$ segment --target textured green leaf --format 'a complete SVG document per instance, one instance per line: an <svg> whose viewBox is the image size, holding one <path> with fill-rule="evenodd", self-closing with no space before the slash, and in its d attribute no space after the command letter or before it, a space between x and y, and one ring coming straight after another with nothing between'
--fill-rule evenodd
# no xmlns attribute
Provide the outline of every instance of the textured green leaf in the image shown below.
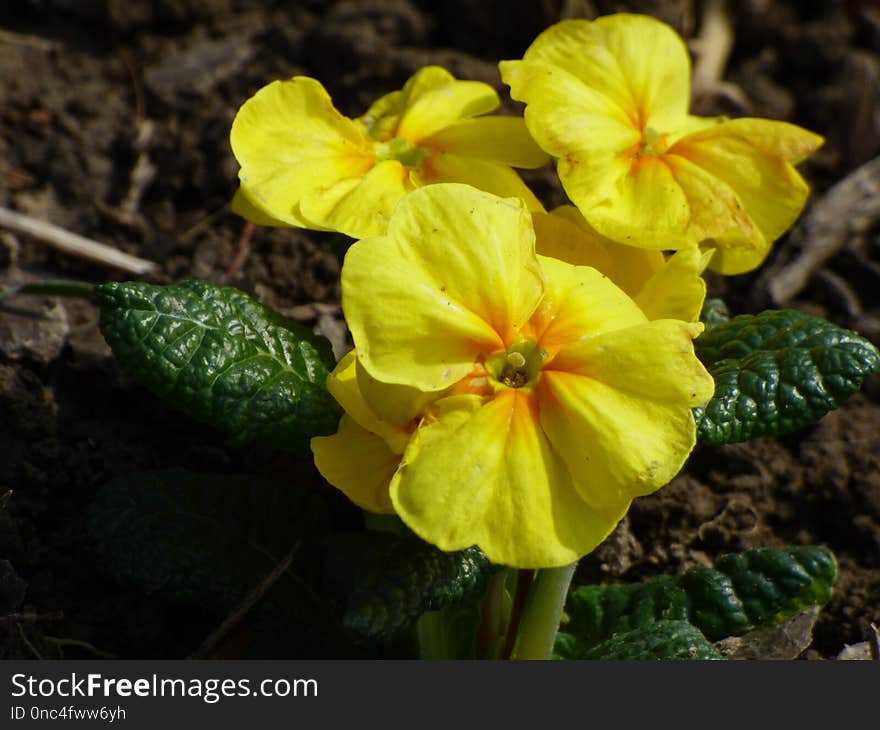
<svg viewBox="0 0 880 730"><path fill-rule="evenodd" d="M598 644L585 652L579 657L562 657L592 660L720 660L724 658L711 642L694 626L687 621L675 620L662 620L657 622L619 634Z"/></svg>
<svg viewBox="0 0 880 730"><path fill-rule="evenodd" d="M842 405L870 373L880 370L880 354L870 342L825 320L793 310L769 310L757 315L742 315L704 332L695 342L696 353L715 379L715 394L707 405L694 410L699 440L704 443L719 444L739 442L763 436L788 433L814 422L830 411Z"/></svg>
<svg viewBox="0 0 880 730"><path fill-rule="evenodd" d="M122 366L140 382L181 411L229 434L233 446L253 442L305 453L310 437L335 432L341 411L326 389L326 378L334 363L328 342L302 326L261 305L237 289L193 281L168 287L135 282L106 284L94 288L101 307L101 331Z"/></svg>
<svg viewBox="0 0 880 730"><path fill-rule="evenodd" d="M343 623L352 636L366 645L396 641L414 625L417 619L426 612L439 610L485 591L487 575L494 569L480 550L474 547L459 552L447 553L417 539L384 532L366 531L359 533L335 535L328 544L324 568L324 585L340 606Z"/></svg>
<svg viewBox="0 0 880 730"><path fill-rule="evenodd" d="M319 565L316 547L326 532L329 521L324 503L316 495L285 482L261 481L251 476L199 474L178 470L165 470L135 474L114 480L100 490L88 511L88 538L98 556L118 582L157 593L170 600L194 604L222 615L231 609L294 549L294 562L277 584L293 593L302 588L296 577Z"/></svg>
<svg viewBox="0 0 880 730"><path fill-rule="evenodd" d="M704 323L707 330L730 321L730 314L729 309L725 302L719 298L707 298L704 302L700 316L700 321Z"/></svg>
<svg viewBox="0 0 880 730"><path fill-rule="evenodd" d="M573 634L567 631L559 630L555 638L554 648L552 658L566 660L577 660L582 658L583 650L583 643Z"/></svg>
<svg viewBox="0 0 880 730"><path fill-rule="evenodd" d="M639 584L577 587L569 594L567 609L568 621L564 627L565 638L555 646L558 655L583 657L594 647L618 635L647 628L660 621L686 621L701 631L708 640L713 641L775 624L811 604L825 604L830 597L837 575L837 565L832 551L820 546L796 546L781 550L760 548L718 558L715 569L703 567L694 568L679 576L664 576Z"/></svg>

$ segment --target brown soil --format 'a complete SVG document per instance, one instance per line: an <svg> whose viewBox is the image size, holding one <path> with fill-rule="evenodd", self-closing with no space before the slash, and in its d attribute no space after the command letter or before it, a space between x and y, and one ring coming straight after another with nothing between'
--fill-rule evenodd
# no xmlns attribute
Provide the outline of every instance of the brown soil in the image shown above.
<svg viewBox="0 0 880 730"><path fill-rule="evenodd" d="M250 2L246 0L29 0L0 6L0 203L160 263L159 283L195 278L241 287L266 304L312 324L338 316L341 237L304 231L256 229L241 267L234 266L244 222L223 209L236 188L236 167L227 138L236 107L269 80L303 74L321 79L343 113L359 115L376 96L396 88L425 63L441 63L459 77L489 81L507 98L495 62L520 56L534 36L566 10L591 14L625 10L655 14L692 39L700 30L704 3L699 0L665 0L525 3L397 0ZM215 618L111 582L96 566L81 540L84 510L100 484L129 472L164 467L227 472L311 470L310 464L250 449L228 449L221 435L178 414L121 374L96 328L96 309L84 301L20 299L0 311L0 491L14 490L6 510L0 510L0 559L8 559L20 582L0 570L0 615L26 586L21 611L40 614L44 620L0 625L0 657L91 657L95 650L129 658L186 657L215 626ZM848 405L796 435L697 451L683 474L654 496L637 501L621 531L581 565L581 578L631 581L710 562L721 553L756 546L821 543L833 548L842 568L837 592L819 620L809 658L834 658L845 645L866 640L870 622L880 623L880 381L875 376ZM827 137L827 145L801 168L814 188L812 204L880 152L880 7L875 3L750 0L733 4L734 46L721 84L710 85L694 100L699 113L777 117L801 124ZM880 344L880 214L868 208L788 304L858 330ZM0 233L0 275L102 282L128 277L28 240ZM766 274L710 279L711 294L724 297L735 313L756 311L771 302ZM564 200L551 170L527 177L548 206ZM768 265L774 271L793 258L801 241L793 232L778 243ZM14 320L28 335L4 336ZM853 210L832 211L842 222L854 219Z"/></svg>

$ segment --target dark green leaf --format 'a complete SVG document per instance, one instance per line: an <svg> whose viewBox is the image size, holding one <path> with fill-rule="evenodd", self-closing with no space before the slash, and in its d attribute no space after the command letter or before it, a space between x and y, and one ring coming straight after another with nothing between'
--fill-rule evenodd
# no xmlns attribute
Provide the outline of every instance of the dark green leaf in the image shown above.
<svg viewBox="0 0 880 730"><path fill-rule="evenodd" d="M231 609L277 566L292 550L295 558L278 583L301 593L299 577L320 562L314 547L327 531L328 519L323 502L315 495L286 482L262 481L251 476L210 475L173 470L139 473L115 480L101 488L88 513L89 542L118 582L161 594L172 601L191 603L222 615Z"/></svg>
<svg viewBox="0 0 880 730"><path fill-rule="evenodd" d="M487 577L493 568L481 551L474 547L463 551L447 553L417 539L384 532L367 531L334 536L327 549L324 572L324 585L340 606L344 624L353 637L367 644L383 643L398 640L424 612L439 610L484 591Z"/></svg>
<svg viewBox="0 0 880 730"><path fill-rule="evenodd" d="M556 654L566 657L583 657L594 647L620 634L645 629L660 621L688 621L710 641L743 634L754 629L772 625L812 604L824 604L830 597L837 575L836 560L829 549L817 546L796 546L784 550L756 549L721 557L714 568L696 567L679 576L664 576L639 584L578 587L570 593L567 607L568 621L563 629L566 635L556 646Z"/></svg>
<svg viewBox="0 0 880 730"><path fill-rule="evenodd" d="M730 320L730 314L729 309L724 301L719 298L707 298L704 302L700 316L700 321L704 323L707 330L726 323Z"/></svg>
<svg viewBox="0 0 880 730"><path fill-rule="evenodd" d="M585 652L581 658L591 660L723 660L722 656L711 642L694 626L686 621L674 620L663 620L619 634L599 644Z"/></svg>
<svg viewBox="0 0 880 730"><path fill-rule="evenodd" d="M757 315L742 315L703 333L695 342L696 353L715 379L715 394L706 406L695 409L699 440L704 443L719 444L739 442L762 436L784 434L810 424L844 403L870 373L880 370L880 354L871 343L850 331L795 310L770 310Z"/></svg>
<svg viewBox="0 0 880 730"><path fill-rule="evenodd" d="M163 286L135 282L102 284L94 289L101 308L101 331L121 364L135 378L178 409L229 434L233 446L254 442L305 453L310 437L335 432L341 411L326 389L326 378L334 360L327 340L262 305L236 289L195 282Z"/></svg>
<svg viewBox="0 0 880 730"><path fill-rule="evenodd" d="M782 550L756 549L720 557L715 565L717 571L728 577L733 591L740 601L749 623L749 629L773 625L810 605L823 605L830 600L837 577L837 564L832 551L821 547L800 546ZM715 630L708 624L699 624L709 638L714 640L731 634L723 624ZM690 586L684 583L684 588L690 592Z"/></svg>

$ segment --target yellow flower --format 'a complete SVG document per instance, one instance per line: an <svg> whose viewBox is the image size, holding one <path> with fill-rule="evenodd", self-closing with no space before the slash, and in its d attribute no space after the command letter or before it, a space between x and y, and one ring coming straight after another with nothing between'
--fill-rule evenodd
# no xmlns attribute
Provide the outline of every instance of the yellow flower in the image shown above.
<svg viewBox="0 0 880 730"><path fill-rule="evenodd" d="M389 494L389 485L417 423L429 403L436 399L436 394L427 394L411 388L381 383L370 377L357 360L353 349L341 359L328 378L328 389L344 410L337 433L331 436L312 438L311 445L317 468L326 480L344 492L355 504L371 512L394 513Z"/></svg>
<svg viewBox="0 0 880 730"><path fill-rule="evenodd" d="M441 67L428 66L416 73L401 90L383 96L360 118L352 120L337 111L323 86L313 78L299 77L270 83L246 102L237 113L231 129L232 150L240 165L240 185L231 207L238 214L261 225L289 226L338 231L359 238L383 233L395 205L410 189L446 180L467 183L500 195L522 197L534 210L542 207L512 167L539 168L550 158L533 142L520 116L484 116L498 107L499 99L493 88L482 82L457 80Z"/></svg>
<svg viewBox="0 0 880 730"><path fill-rule="evenodd" d="M570 205L563 205L550 212L533 212L537 253L580 266L592 266L608 277L636 302L649 319L678 319L686 321L698 321L706 294L706 284L702 275L713 255L713 251L702 252L696 247L683 249L667 257L661 251L639 248L617 243L599 234L591 228L577 209Z"/></svg>
<svg viewBox="0 0 880 730"><path fill-rule="evenodd" d="M390 506L415 533L446 551L477 545L496 563L527 568L567 565L591 550L610 533L635 497L655 491L675 475L696 443L692 407L706 402L713 392L713 380L694 355L692 341L703 325L670 319L651 321L628 296L595 269L537 255L530 214L521 200L497 198L465 185L443 184L416 190L399 203L386 235L357 242L347 252L342 274L343 308L355 343L357 362L371 383L386 390L371 397L363 387L343 405L361 430L379 438L346 440L345 434L312 441L320 462L345 461L346 493L383 493L375 484L358 489L358 471L366 483L366 464L380 453L392 463L402 453L387 490ZM360 408L369 401L368 416Z"/></svg>
<svg viewBox="0 0 880 730"><path fill-rule="evenodd" d="M806 202L809 187L793 166L821 146L823 138L789 123L751 118L734 119L697 117L689 114L690 62L683 40L668 26L649 16L618 14L591 20L565 20L547 29L532 43L521 61L502 61L499 68L515 99L526 102L525 121L537 142L558 159L557 170L566 192L596 231L618 242L657 250L686 248L697 244L717 249L709 267L726 274L742 273L760 265L771 245L796 219Z"/></svg>

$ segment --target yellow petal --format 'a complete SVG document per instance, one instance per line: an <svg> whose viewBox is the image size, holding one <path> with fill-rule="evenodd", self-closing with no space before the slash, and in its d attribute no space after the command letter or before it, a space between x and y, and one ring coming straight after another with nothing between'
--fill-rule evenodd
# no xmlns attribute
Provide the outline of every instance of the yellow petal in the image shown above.
<svg viewBox="0 0 880 730"><path fill-rule="evenodd" d="M310 227L299 211L299 202L307 194L318 194L344 179L360 177L370 169L374 162L368 141L360 128L337 111L320 83L308 77L296 77L288 81L276 81L261 89L240 108L234 119L230 136L233 152L241 167L239 176L251 204L275 220L288 225Z"/></svg>
<svg viewBox="0 0 880 730"><path fill-rule="evenodd" d="M768 156L779 157L792 164L798 164L822 146L824 139L820 136L796 125L781 121L756 118L725 119L719 124L709 125L693 136L690 141L711 139L717 136L734 136L745 140L756 149Z"/></svg>
<svg viewBox="0 0 880 730"><path fill-rule="evenodd" d="M445 87L454 82L455 78L444 68L437 66L427 66L422 68L409 78L402 89L385 94L373 103L365 114L357 120L372 137L384 141L396 135L401 115L418 99L433 90Z"/></svg>
<svg viewBox="0 0 880 730"><path fill-rule="evenodd" d="M599 234L588 224L578 209L571 205L562 205L551 211L550 220L555 221L562 220L576 227L577 231L561 226L556 230L551 230L545 218L540 221L535 215L536 225L537 249L539 253L566 261L575 265L592 266L607 276L629 296L634 297L645 285L652 276L664 266L665 259L661 251L620 244ZM590 251L600 245L605 255L601 259ZM546 242L542 241L542 230L547 238Z"/></svg>
<svg viewBox="0 0 880 730"><path fill-rule="evenodd" d="M613 278L614 272L614 263L606 247L608 240L590 229L585 228L557 213L557 209L550 213L533 212L533 221L536 237L536 251L541 255L558 259L577 266L590 266Z"/></svg>
<svg viewBox="0 0 880 730"><path fill-rule="evenodd" d="M696 241L688 225L690 218L690 208L687 197L672 172L664 157L646 155L632 161L627 175L618 178L614 195L601 205L587 208L579 205L580 210L589 224L601 234L623 244L660 250L681 248L696 245Z"/></svg>
<svg viewBox="0 0 880 730"><path fill-rule="evenodd" d="M610 278L620 288L632 298L642 290L651 277L664 266L664 256L660 251L638 248L617 243L601 235L592 228L574 206L564 205L556 208L549 214L532 213L536 234L536 250L542 255L558 259L577 266L591 266Z"/></svg>
<svg viewBox="0 0 880 730"><path fill-rule="evenodd" d="M363 178L343 180L328 189L304 196L300 205L302 217L311 222L327 229L339 231L355 238L362 238L383 234L387 228L388 222L398 202L412 187L409 181L409 171L397 160L386 160L377 164Z"/></svg>
<svg viewBox="0 0 880 730"><path fill-rule="evenodd" d="M693 353L692 339L702 330L702 325L669 320L660 320L584 338L563 349L542 372L537 387L543 430L568 466L581 496L591 504L600 505L622 498L646 494L666 484L681 468L695 443L695 427L691 409L706 402L714 391L714 381Z"/></svg>
<svg viewBox="0 0 880 730"><path fill-rule="evenodd" d="M370 376L358 359L355 367L358 391L372 413L384 423L393 424L395 437L385 439L396 453L402 453L402 447L409 438L412 430L430 403L436 400L443 393L425 392L408 386L384 383Z"/></svg>
<svg viewBox="0 0 880 730"><path fill-rule="evenodd" d="M389 485L400 461L400 456L392 452L384 440L360 426L349 415L343 414L337 434L326 437L316 437L311 440L311 446L317 467L322 476L331 484L342 491L349 499L360 507L372 512L394 513L389 494Z"/></svg>
<svg viewBox="0 0 880 730"><path fill-rule="evenodd" d="M328 390L345 411L358 425L383 439L393 452L402 454L411 434L411 422L421 411L428 402L421 392L402 386L378 384L358 367L355 351L351 350L341 359L327 380ZM379 410L374 409L374 404L379 406Z"/></svg>
<svg viewBox="0 0 880 730"><path fill-rule="evenodd" d="M688 208L686 198L662 158L650 155L638 156L642 134L613 102L558 66L532 62L502 62L502 77L510 84L512 97L526 102L525 119L531 133L543 148L558 157L557 171L568 196L580 210L589 225L600 234L620 243L659 250L694 245L687 237Z"/></svg>
<svg viewBox="0 0 880 730"><path fill-rule="evenodd" d="M455 396L436 402L436 419L418 430L405 454L401 468L392 480L391 498L398 515L416 534L448 552L477 544L492 562L522 568L537 568L567 565L593 549L610 533L628 508L628 498L600 508L588 508L572 487L568 472L540 430L534 397L522 391L508 390L483 405L477 396Z"/></svg>
<svg viewBox="0 0 880 730"><path fill-rule="evenodd" d="M530 321L527 331L547 353L551 365L557 352L586 337L642 323L647 319L634 301L597 270L587 267L577 267L555 259L538 256L545 278L545 295Z"/></svg>
<svg viewBox="0 0 880 730"><path fill-rule="evenodd" d="M690 99L690 61L684 42L671 27L652 17L632 14L616 14L601 17L594 21L580 20L566 20L552 26L539 35L523 56L525 61L538 61L558 66L575 75L587 86L601 93L626 112L632 124L640 128L651 125L660 132L673 127L686 115Z"/></svg>
<svg viewBox="0 0 880 730"><path fill-rule="evenodd" d="M247 220L257 225L271 227L288 226L292 225L288 217L286 221L275 217L269 212L263 209L260 205L249 193L247 187L242 184L236 191L229 205L229 210ZM307 222L303 221L301 225L306 226Z"/></svg>
<svg viewBox="0 0 880 730"><path fill-rule="evenodd" d="M537 168L546 164L550 158L537 144L528 132L523 117L505 116L486 116L456 122L423 141L424 146L450 152L458 156L480 159L509 166L524 168Z"/></svg>
<svg viewBox="0 0 880 730"><path fill-rule="evenodd" d="M744 273L758 266L770 251L770 243L752 219L737 193L727 184L684 157L676 154L668 154L665 159L689 201L691 212L689 227L694 239L703 245L715 249L715 253L709 267L724 274Z"/></svg>
<svg viewBox="0 0 880 730"><path fill-rule="evenodd" d="M670 153L685 158L726 185L735 193L751 220L769 245L791 226L804 207L809 191L807 184L791 164L814 151L821 143L821 138L794 125L776 121L753 119L739 119L725 122L683 137L670 149ZM744 229L745 238L754 240L749 231ZM723 265L724 261L712 261L712 267Z"/></svg>
<svg viewBox="0 0 880 730"><path fill-rule="evenodd" d="M450 153L441 153L431 157L417 170L413 171L411 178L417 186L437 183L452 182L468 184L478 189L504 198L515 197L524 201L530 211L542 211L543 206L516 171L507 166L492 162L471 158Z"/></svg>
<svg viewBox="0 0 880 730"><path fill-rule="evenodd" d="M655 273L663 267L665 259L661 251L641 248L610 242L607 249L614 263L614 273L611 277L613 282L631 297L635 297Z"/></svg>
<svg viewBox="0 0 880 730"><path fill-rule="evenodd" d="M695 355L692 340L703 331L703 324L673 320L654 320L626 328L607 331L571 342L559 351L556 357L545 369L579 375L596 380L620 392L636 397L680 406L687 409L701 405L708 401L714 391L714 381Z"/></svg>
<svg viewBox="0 0 880 730"><path fill-rule="evenodd" d="M714 253L711 251L704 253L695 247L678 251L646 282L635 298L636 302L649 319L676 319L689 322L698 320L706 294L706 284L702 274Z"/></svg>
<svg viewBox="0 0 880 730"><path fill-rule="evenodd" d="M342 272L342 307L362 363L372 376L384 382L407 385L426 391L444 390L471 372L477 355L503 348L512 341L541 298L543 283L534 250L534 237L528 213L521 201L490 196L466 185L438 184L416 189L401 201L391 220L387 235L356 242L347 252Z"/></svg>
<svg viewBox="0 0 880 730"><path fill-rule="evenodd" d="M491 112L499 106L500 102L497 93L491 86L483 82L454 80L444 86L430 89L416 98L411 98L403 114L397 131L397 135L411 142L417 142L433 135L456 121Z"/></svg>
<svg viewBox="0 0 880 730"><path fill-rule="evenodd" d="M511 87L511 97L527 104L524 114L527 127L535 140L545 151L558 158L557 171L568 195L582 209L606 203L615 194L614 187L617 181L629 171L629 162L624 153L639 143L642 134L631 123L625 112L606 96L584 85L582 81L560 67L544 63L519 61L504 61L500 65L503 80Z"/></svg>
<svg viewBox="0 0 880 730"><path fill-rule="evenodd" d="M729 120L725 117L705 117L688 114L683 121L678 124L675 128L666 133L666 140L670 148L682 138L690 134L712 128Z"/></svg>
<svg viewBox="0 0 880 730"><path fill-rule="evenodd" d="M554 450L567 465L579 494L591 507L604 508L649 493L668 483L682 467L695 444L695 426L691 410L679 403L670 404L628 394L595 379L562 371L543 372L536 391L540 404L541 424Z"/></svg>

